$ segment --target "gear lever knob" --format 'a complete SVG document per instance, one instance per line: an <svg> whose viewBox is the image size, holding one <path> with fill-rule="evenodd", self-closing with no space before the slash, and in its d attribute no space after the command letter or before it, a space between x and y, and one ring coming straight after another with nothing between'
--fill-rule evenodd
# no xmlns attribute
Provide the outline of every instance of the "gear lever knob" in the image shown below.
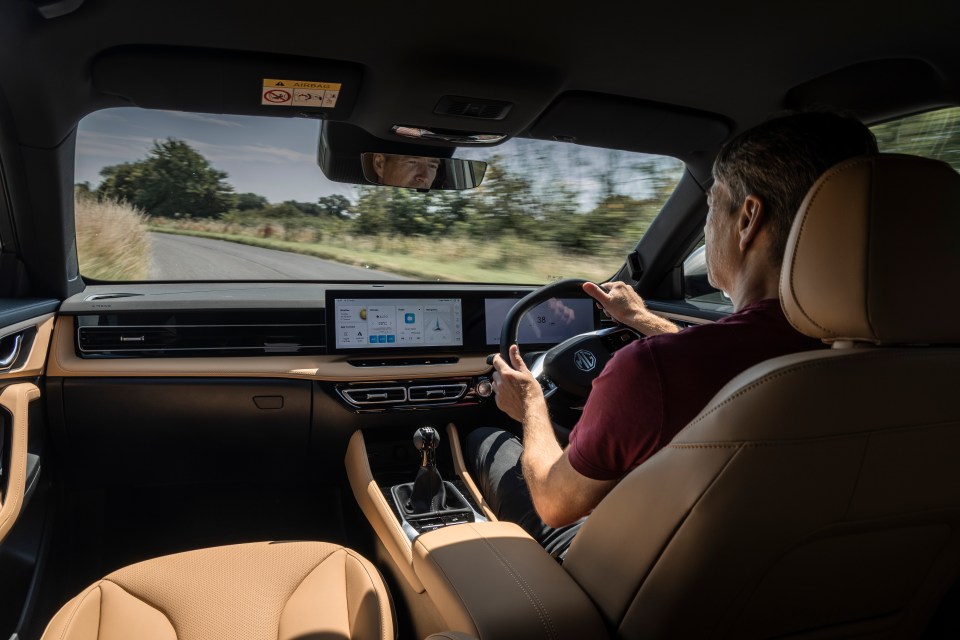
<svg viewBox="0 0 960 640"><path fill-rule="evenodd" d="M421 452L422 456L421 467L436 467L436 450L440 441L440 434L433 428L428 426L419 428L415 433L413 439L415 447Z"/></svg>

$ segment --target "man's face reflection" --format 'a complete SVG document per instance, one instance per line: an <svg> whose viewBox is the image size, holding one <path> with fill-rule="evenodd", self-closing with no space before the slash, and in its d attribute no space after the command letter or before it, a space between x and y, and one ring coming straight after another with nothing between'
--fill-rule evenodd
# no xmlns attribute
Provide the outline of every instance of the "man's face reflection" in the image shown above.
<svg viewBox="0 0 960 640"><path fill-rule="evenodd" d="M382 184L393 186L427 189L431 187L435 179L439 166L440 160L436 158L375 154L373 166Z"/></svg>

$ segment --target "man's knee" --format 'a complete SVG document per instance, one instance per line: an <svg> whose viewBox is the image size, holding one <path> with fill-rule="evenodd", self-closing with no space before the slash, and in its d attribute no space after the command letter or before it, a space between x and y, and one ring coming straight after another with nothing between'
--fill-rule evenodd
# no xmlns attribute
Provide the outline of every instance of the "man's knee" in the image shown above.
<svg viewBox="0 0 960 640"><path fill-rule="evenodd" d="M475 474L478 469L478 458L481 448L487 449L483 445L485 440L492 438L501 430L490 427L481 427L470 432L467 437L465 443L464 452L466 460L465 461L468 470Z"/></svg>
<svg viewBox="0 0 960 640"><path fill-rule="evenodd" d="M493 458L506 441L516 441L517 447L521 447L518 439L512 434L499 428L483 427L474 430L467 436L465 444L465 463L469 471L476 476L488 471Z"/></svg>

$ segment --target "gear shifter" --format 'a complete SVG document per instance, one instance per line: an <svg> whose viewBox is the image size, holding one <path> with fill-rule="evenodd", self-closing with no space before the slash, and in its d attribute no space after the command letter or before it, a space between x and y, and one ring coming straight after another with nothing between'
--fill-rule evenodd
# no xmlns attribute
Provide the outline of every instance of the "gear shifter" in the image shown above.
<svg viewBox="0 0 960 640"><path fill-rule="evenodd" d="M417 473L409 500L405 506L411 514L440 511L446 509L446 490L441 476L436 465L436 451L440 441L440 434L433 427L422 427L416 431L413 438L415 447L421 452L421 465Z"/></svg>
<svg viewBox="0 0 960 640"><path fill-rule="evenodd" d="M413 482L395 485L388 490L400 519L402 528L412 542L420 534L447 526L485 519L472 508L455 484L442 479L437 466L437 450L440 443L440 433L432 427L422 427L415 432L413 441L421 456L421 463Z"/></svg>

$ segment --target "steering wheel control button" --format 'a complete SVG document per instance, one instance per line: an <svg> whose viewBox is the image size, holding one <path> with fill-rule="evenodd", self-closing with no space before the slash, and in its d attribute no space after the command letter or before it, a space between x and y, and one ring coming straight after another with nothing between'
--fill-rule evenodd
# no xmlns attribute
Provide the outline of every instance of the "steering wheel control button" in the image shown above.
<svg viewBox="0 0 960 640"><path fill-rule="evenodd" d="M477 395L483 398L488 398L493 394L494 390L492 382L488 379L481 379L476 386L476 391Z"/></svg>
<svg viewBox="0 0 960 640"><path fill-rule="evenodd" d="M544 394L544 398L550 397L553 393L557 391L557 386L550 378L545 375L541 375L536 379L539 383Z"/></svg>
<svg viewBox="0 0 960 640"><path fill-rule="evenodd" d="M593 371L596 367L597 363L597 359L594 353L586 349L580 349L574 355L574 362L578 369L585 372Z"/></svg>

